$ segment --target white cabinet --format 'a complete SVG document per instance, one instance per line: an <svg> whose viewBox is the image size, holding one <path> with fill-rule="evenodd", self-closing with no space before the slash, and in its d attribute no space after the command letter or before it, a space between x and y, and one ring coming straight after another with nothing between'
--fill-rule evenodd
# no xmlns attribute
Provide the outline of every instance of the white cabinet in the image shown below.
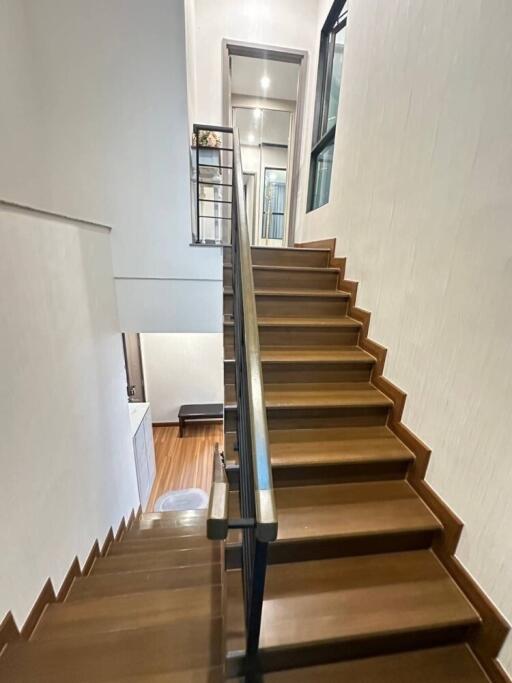
<svg viewBox="0 0 512 683"><path fill-rule="evenodd" d="M149 406L149 403L132 403L130 406L130 415L132 428L133 445L140 501L143 511L148 503L156 473L156 467L153 438L151 414Z"/></svg>

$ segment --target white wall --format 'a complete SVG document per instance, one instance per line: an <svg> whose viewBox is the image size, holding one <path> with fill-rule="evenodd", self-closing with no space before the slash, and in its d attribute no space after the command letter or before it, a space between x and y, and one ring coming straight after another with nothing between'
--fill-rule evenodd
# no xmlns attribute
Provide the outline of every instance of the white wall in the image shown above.
<svg viewBox="0 0 512 683"><path fill-rule="evenodd" d="M146 393L151 405L153 422L177 422L179 407L187 403L223 403L223 334L141 334L141 341Z"/></svg>
<svg viewBox="0 0 512 683"><path fill-rule="evenodd" d="M104 539L111 524L115 526L139 504L126 396L122 349L115 307L109 231L0 205L0 307L2 323L0 346L2 365L0 468L0 547L0 621L9 609L21 627L48 576L57 591L76 554L83 564L96 538Z"/></svg>
<svg viewBox="0 0 512 683"><path fill-rule="evenodd" d="M169 318L165 301L153 302L154 315L147 329L154 329L163 317L171 331L184 314L192 315L187 299L189 281L204 278L221 280L221 250L191 248L190 188L184 0L108 0L3 0L0 9L0 84L3 102L0 111L0 199L102 223L112 226L114 276L133 280L130 290L144 288L149 278L183 282L174 317ZM140 317L121 285L117 289L122 315L121 324ZM221 297L216 303L215 330L221 330ZM210 287L206 283L202 287L207 303ZM146 314L139 327L148 324Z"/></svg>
<svg viewBox="0 0 512 683"><path fill-rule="evenodd" d="M509 422L512 409L511 350L512 328L512 244L510 222L512 211L512 68L509 28L512 24L512 5L502 0L490 0L484 5L476 0L444 0L432 3L404 3L400 0L360 0L350 5L330 204L306 216L301 241L337 236L337 253L348 257L347 277L360 281L359 305L373 311L370 335L389 349L385 374L408 393L404 422L434 450L427 479L466 524L457 555L508 618L512 620L512 513ZM512 674L512 642L509 638L501 659Z"/></svg>
<svg viewBox="0 0 512 683"><path fill-rule="evenodd" d="M222 0L186 0L194 4L195 18L195 31L187 31L187 44L189 53L193 52L193 69L189 75L198 84L195 96L195 110L191 113L194 120L203 123L223 124L222 53L222 40L227 39L308 51L308 62L306 78L306 104L304 114L305 132L312 114L311 107L316 78L317 60L315 55L318 42L317 28L319 0ZM300 179L298 190L298 201L300 207L307 190L305 165L309 156L311 140L303 133L303 144L299 161Z"/></svg>

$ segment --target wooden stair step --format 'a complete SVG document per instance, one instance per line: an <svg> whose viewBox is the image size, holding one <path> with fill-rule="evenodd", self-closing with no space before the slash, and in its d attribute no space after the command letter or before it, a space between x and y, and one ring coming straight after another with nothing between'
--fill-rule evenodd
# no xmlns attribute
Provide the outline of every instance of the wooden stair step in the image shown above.
<svg viewBox="0 0 512 683"><path fill-rule="evenodd" d="M0 680L12 683L90 683L112 683L116 681L152 681L151 676L167 676L167 680L180 680L175 672L183 672L196 669L215 669L222 665L222 619L218 617L210 620L202 618L192 618L161 626L143 629L94 634L87 637L68 638L45 641L22 642L10 645L0 659ZM181 681L193 680L184 676Z"/></svg>
<svg viewBox="0 0 512 683"><path fill-rule="evenodd" d="M44 614L31 638L32 641L66 638L88 637L92 634L134 629L141 629L163 625L189 618L201 618L208 620L221 615L221 584L215 586L211 585L196 586L172 590L157 590L70 602L49 604Z"/></svg>
<svg viewBox="0 0 512 683"><path fill-rule="evenodd" d="M120 542L115 542L109 547L108 556L125 555L132 553L138 553L156 550L170 550L199 548L211 545L211 541L206 538L206 528L204 536L134 536L128 535Z"/></svg>
<svg viewBox="0 0 512 683"><path fill-rule="evenodd" d="M92 568L92 575L116 572L150 570L155 570L175 567L200 565L219 562L220 554L220 545L212 543L208 546L198 548L142 552L129 555L115 555L97 559Z"/></svg>
<svg viewBox="0 0 512 683"><path fill-rule="evenodd" d="M489 683L489 679L484 673L467 645L461 644L374 657L362 659L268 673L262 679L263 683L296 683L302 681L309 683L331 683L348 681L352 683Z"/></svg>
<svg viewBox="0 0 512 683"><path fill-rule="evenodd" d="M165 534L186 535L204 535L206 527L206 520L207 514L205 510L189 510L184 514L180 512L144 513L139 519L135 521L132 527L128 530L127 534L136 533L138 530L143 531L147 531L155 529L166 529Z"/></svg>
<svg viewBox="0 0 512 683"><path fill-rule="evenodd" d="M273 467L319 464L348 463L366 463L384 460L394 460L411 462L415 457L387 426L368 426L366 427L351 427L316 429L284 430L274 430L269 433Z"/></svg>
<svg viewBox="0 0 512 683"><path fill-rule="evenodd" d="M282 345L284 346L266 347L262 347L260 351L261 362L269 364L276 363L350 363L375 364L375 358L364 350L357 346L340 347L304 346L299 347ZM230 356L226 356L226 362L233 362L234 358Z"/></svg>
<svg viewBox="0 0 512 683"><path fill-rule="evenodd" d="M379 408L392 406L392 401L380 391L367 382L352 382L340 383L335 382L331 383L300 383L278 384L264 384L266 408L301 408L360 407L367 408L375 407ZM227 410L236 406L236 394L234 385L225 385L225 403Z"/></svg>
<svg viewBox="0 0 512 683"><path fill-rule="evenodd" d="M267 570L261 632L261 656L267 668L285 668L292 656L296 666L322 662L329 658L343 659L382 653L384 648L397 650L427 646L452 639L465 640L469 628L481 623L479 616L430 550L416 551L269 565ZM233 663L237 662L244 649L244 634L241 595L241 575L239 570L229 570L227 574L228 606L227 641L228 654Z"/></svg>
<svg viewBox="0 0 512 683"><path fill-rule="evenodd" d="M348 316L323 316L318 318L305 316L304 317L296 316L258 316L258 327L294 327L317 328L343 328L360 329L362 325L360 322Z"/></svg>
<svg viewBox="0 0 512 683"><path fill-rule="evenodd" d="M251 247L251 256L253 264L258 265L288 265L325 267L329 265L331 254L330 249L297 248ZM231 252L224 252L225 258L225 262L231 262Z"/></svg>
<svg viewBox="0 0 512 683"><path fill-rule="evenodd" d="M336 289L340 272L338 268L320 267L296 266L252 265L253 277L255 290L278 290L283 289L287 291L335 291ZM231 287L233 275L231 264L225 264L223 270L223 278L224 286Z"/></svg>
<svg viewBox="0 0 512 683"><path fill-rule="evenodd" d="M316 318L342 316L347 314L351 294L334 289L334 283L330 289L290 288L287 281L276 288L267 287L263 289L256 284L255 295L257 316L288 317L301 317ZM233 297L232 290L225 286L223 295L224 305L224 314L230 316L233 312Z"/></svg>
<svg viewBox="0 0 512 683"><path fill-rule="evenodd" d="M179 567L174 567L157 570L128 571L98 574L75 578L65 602L72 602L81 600L157 590L174 589L203 585L218 584L221 579L221 568L220 563Z"/></svg>
<svg viewBox="0 0 512 683"><path fill-rule="evenodd" d="M279 520L278 539L269 549L271 562L284 562L380 552L426 548L430 547L435 534L442 529L442 525L406 481L391 481L279 488L274 491ZM239 517L238 492L231 492L230 497L231 516ZM240 549L240 532L232 531L227 544L233 549Z"/></svg>
<svg viewBox="0 0 512 683"><path fill-rule="evenodd" d="M269 430L269 436L274 486L297 485L304 483L329 483L383 479L403 479L408 467L414 460L414 456L387 426L366 426L313 429ZM225 457L231 483L237 481L238 454L233 449L236 436L234 432L225 432Z"/></svg>

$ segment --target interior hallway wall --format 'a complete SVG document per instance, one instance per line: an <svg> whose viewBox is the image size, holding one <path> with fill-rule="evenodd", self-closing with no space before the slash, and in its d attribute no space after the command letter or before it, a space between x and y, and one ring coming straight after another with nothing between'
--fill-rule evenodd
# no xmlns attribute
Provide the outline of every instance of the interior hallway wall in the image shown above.
<svg viewBox="0 0 512 683"><path fill-rule="evenodd" d="M151 403L152 418L154 422L177 422L180 405L190 403L223 403L223 334L141 334L141 344L147 400Z"/></svg>
<svg viewBox="0 0 512 683"><path fill-rule="evenodd" d="M510 222L512 203L512 60L509 28L512 24L512 5L504 0L442 0L432 3L405 3L401 0L361 0L350 4L330 203L305 216L300 241L337 236L337 254L348 257L347 277L360 281L358 304L373 312L370 336L388 348L385 375L408 393L403 421L434 450L426 479L466 523L457 556L508 618L512 620L512 490L510 420L512 409L512 377L510 361L512 330L512 244ZM512 674L512 642L510 637L500 659Z"/></svg>
<svg viewBox="0 0 512 683"><path fill-rule="evenodd" d="M222 267L220 249L191 248L190 183L184 0L23 0L4 0L0 5L0 88L3 96L0 111L0 199L112 226L113 263L122 329L137 331L168 331L179 329L185 319L189 330L221 331ZM202 314L205 309L211 313L206 319Z"/></svg>
<svg viewBox="0 0 512 683"><path fill-rule="evenodd" d="M318 41L317 29L319 0L222 0L185 0L187 6L191 5L195 18L195 30L187 30L187 48L191 58L191 69L188 82L196 83L194 121L223 125L223 100L222 43L224 39L302 50L308 53L303 124L303 142L299 167L298 206L302 205L302 197L307 191L305 166L312 141L306 136L312 111L316 74L316 57L311 58L316 52Z"/></svg>
<svg viewBox="0 0 512 683"><path fill-rule="evenodd" d="M96 538L102 542L111 526L116 527L139 503L130 430L121 339L116 313L109 230L0 205L0 307L2 326L0 349L2 364L0 471L0 622L10 609L20 628L49 576L57 592L76 554L82 567Z"/></svg>

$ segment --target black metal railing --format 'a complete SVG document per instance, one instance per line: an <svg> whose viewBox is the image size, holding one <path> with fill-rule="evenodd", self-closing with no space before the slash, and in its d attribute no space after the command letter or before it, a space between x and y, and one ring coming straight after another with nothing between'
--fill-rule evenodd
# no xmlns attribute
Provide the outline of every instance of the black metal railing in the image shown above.
<svg viewBox="0 0 512 683"><path fill-rule="evenodd" d="M268 544L277 539L277 515L275 506L262 372L250 245L247 221L238 129L232 129L233 141L233 193L231 231L233 314L236 405L236 446L239 463L239 495L240 519L227 519L227 488L221 455L216 453L208 520L209 538L226 538L228 528L239 528L242 534L241 557L246 633L246 672L248 676L258 668L258 654L267 563Z"/></svg>
<svg viewBox="0 0 512 683"><path fill-rule="evenodd" d="M229 244L231 240L231 233L233 194L233 166L234 162L233 143L233 129L230 127L193 124L193 142L195 175L194 218L194 242L200 244Z"/></svg>

